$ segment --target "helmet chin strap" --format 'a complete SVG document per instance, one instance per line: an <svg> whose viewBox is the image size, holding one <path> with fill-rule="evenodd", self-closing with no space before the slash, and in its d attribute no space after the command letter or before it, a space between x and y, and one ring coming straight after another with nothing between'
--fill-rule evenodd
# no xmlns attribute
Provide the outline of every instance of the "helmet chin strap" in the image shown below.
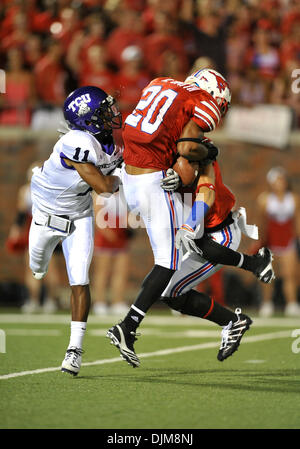
<svg viewBox="0 0 300 449"><path fill-rule="evenodd" d="M112 129L101 129L103 130L93 136L101 143L106 144L111 139L112 135Z"/></svg>

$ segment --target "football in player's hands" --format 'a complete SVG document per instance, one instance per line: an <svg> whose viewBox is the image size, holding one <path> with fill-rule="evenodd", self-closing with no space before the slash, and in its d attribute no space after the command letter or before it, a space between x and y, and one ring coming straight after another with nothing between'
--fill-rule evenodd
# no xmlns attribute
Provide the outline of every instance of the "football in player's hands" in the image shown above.
<svg viewBox="0 0 300 449"><path fill-rule="evenodd" d="M173 167L173 169L177 172L181 179L183 186L188 186L192 185L195 180L196 179L198 174L199 166L198 162L192 162L188 161L185 157L180 156L177 160Z"/></svg>

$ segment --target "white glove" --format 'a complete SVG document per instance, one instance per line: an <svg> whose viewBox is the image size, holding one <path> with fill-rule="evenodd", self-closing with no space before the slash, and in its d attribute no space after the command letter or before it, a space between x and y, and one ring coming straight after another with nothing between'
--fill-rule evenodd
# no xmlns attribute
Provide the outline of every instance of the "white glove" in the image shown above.
<svg viewBox="0 0 300 449"><path fill-rule="evenodd" d="M162 189L166 191L173 192L179 188L181 184L181 180L178 174L174 169L170 168L169 168L166 173L167 176L161 180L160 185Z"/></svg>
<svg viewBox="0 0 300 449"><path fill-rule="evenodd" d="M188 253L190 254L194 252L198 253L198 254L202 255L202 251L197 247L195 240L197 238L201 238L200 234L199 236L199 231L197 228L195 231L187 225L182 225L180 229L177 230L175 241L175 245L177 249L180 249L180 246L183 245Z"/></svg>

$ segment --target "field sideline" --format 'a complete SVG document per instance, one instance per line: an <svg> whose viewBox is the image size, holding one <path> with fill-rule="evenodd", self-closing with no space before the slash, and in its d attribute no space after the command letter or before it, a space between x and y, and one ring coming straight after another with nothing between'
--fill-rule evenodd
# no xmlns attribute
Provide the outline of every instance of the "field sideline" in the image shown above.
<svg viewBox="0 0 300 449"><path fill-rule="evenodd" d="M252 328L247 332L237 353L220 364L216 357L220 341L220 328L212 323L191 318L151 313L141 327L141 336L136 344L136 350L141 358L141 368L133 369L121 360L118 352L105 337L106 329L117 320L113 317L90 317L84 348L83 364L79 375L75 378L60 372L60 365L65 353L69 335L69 314L41 315L23 315L15 313L0 313L0 327L6 335L6 353L0 353L0 392L1 398L0 429L206 429L299 429L300 371L300 344L296 341L295 329L300 329L300 320L279 317L266 320L255 318Z"/></svg>

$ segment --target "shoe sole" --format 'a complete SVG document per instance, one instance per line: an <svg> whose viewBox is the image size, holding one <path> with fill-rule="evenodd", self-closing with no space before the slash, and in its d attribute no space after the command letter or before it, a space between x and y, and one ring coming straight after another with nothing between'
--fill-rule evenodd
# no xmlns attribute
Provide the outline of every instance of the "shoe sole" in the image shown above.
<svg viewBox="0 0 300 449"><path fill-rule="evenodd" d="M134 368L139 367L139 363L134 363L126 353L126 352L123 351L121 347L120 342L118 339L112 332L108 331L107 330L106 337L109 338L111 340L111 344L112 344L117 347L120 353L121 358Z"/></svg>
<svg viewBox="0 0 300 449"><path fill-rule="evenodd" d="M226 353L226 355L225 357L220 354L217 355L217 359L221 362L223 361L234 354L238 349L240 345L240 343L246 331L249 330L253 322L249 317L248 320L248 321L244 330L243 331L241 336L238 342L235 343L232 347L230 352Z"/></svg>
<svg viewBox="0 0 300 449"><path fill-rule="evenodd" d="M74 376L74 377L78 375L78 372L74 372L65 368L61 368L61 372L70 374L70 375Z"/></svg>

